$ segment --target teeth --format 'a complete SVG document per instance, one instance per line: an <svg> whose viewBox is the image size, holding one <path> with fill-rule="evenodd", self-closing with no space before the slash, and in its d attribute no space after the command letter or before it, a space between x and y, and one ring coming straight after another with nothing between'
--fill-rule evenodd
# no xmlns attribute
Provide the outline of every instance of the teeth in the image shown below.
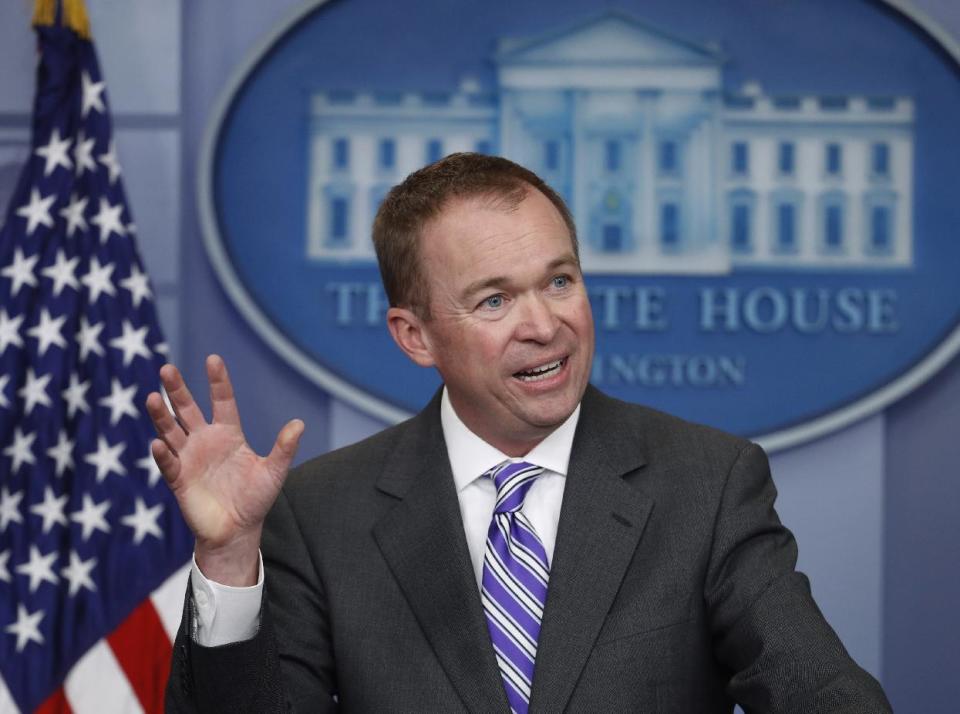
<svg viewBox="0 0 960 714"><path fill-rule="evenodd" d="M531 382L543 380L549 376L562 365L563 361L562 359L533 369L528 371L519 372L514 376L523 381Z"/></svg>

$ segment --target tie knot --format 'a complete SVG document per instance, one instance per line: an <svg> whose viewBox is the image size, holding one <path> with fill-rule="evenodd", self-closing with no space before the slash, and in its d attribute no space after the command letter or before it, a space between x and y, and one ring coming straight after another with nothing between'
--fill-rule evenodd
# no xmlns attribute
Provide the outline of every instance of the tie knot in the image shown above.
<svg viewBox="0 0 960 714"><path fill-rule="evenodd" d="M492 477L497 490L497 500L494 512L500 513L517 512L522 507L525 496L536 478L543 472L544 468L524 462L515 462L505 461L487 472L488 476Z"/></svg>

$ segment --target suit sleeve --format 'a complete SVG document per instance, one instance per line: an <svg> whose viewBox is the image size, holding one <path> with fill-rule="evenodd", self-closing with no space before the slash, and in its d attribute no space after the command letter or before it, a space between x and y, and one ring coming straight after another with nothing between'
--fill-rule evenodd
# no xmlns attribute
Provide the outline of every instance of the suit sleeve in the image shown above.
<svg viewBox="0 0 960 714"><path fill-rule="evenodd" d="M727 475L716 519L705 594L717 656L732 672L727 691L747 712L824 713L875 714L892 711L879 683L852 660L814 602L807 577L796 571L797 547L791 532L781 524L773 506L776 494L764 451L750 443L740 451Z"/></svg>
<svg viewBox="0 0 960 714"><path fill-rule="evenodd" d="M216 647L203 647L192 639L193 624L192 599L189 587L179 630L174 644L173 663L166 693L166 711L188 714L214 712L336 712L336 682L324 591L285 493L281 492L266 521L261 546L265 570L264 594L258 632L249 640Z"/></svg>

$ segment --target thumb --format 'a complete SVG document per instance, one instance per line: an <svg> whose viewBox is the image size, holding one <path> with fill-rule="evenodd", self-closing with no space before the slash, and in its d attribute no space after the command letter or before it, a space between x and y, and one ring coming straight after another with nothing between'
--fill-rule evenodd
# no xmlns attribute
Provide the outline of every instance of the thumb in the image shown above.
<svg viewBox="0 0 960 714"><path fill-rule="evenodd" d="M305 429L303 421L295 419L287 423L281 430L266 460L270 469L276 474L285 475L297 451L300 439Z"/></svg>

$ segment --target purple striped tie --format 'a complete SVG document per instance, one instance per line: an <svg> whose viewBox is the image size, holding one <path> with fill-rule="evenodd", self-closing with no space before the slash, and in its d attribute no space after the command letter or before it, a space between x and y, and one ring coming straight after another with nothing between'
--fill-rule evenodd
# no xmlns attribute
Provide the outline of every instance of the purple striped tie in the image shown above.
<svg viewBox="0 0 960 714"><path fill-rule="evenodd" d="M543 469L525 462L506 461L484 474L493 478L497 491L497 501L487 538L482 577L482 601L493 646L511 709L517 714L526 714L528 708L543 610L546 600L549 565L545 550L532 525L520 510L527 492Z"/></svg>

